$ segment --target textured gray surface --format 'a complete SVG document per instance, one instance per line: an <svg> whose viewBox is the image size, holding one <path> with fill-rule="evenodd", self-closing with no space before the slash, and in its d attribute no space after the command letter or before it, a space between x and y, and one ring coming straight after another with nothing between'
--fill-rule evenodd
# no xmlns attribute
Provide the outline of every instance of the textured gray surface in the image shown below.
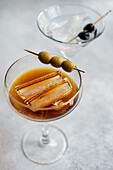
<svg viewBox="0 0 113 170"><path fill-rule="evenodd" d="M75 2L74 0L67 1L59 0L41 0L43 1L35 0L15 0L1 0L0 3L0 71L0 170L26 170L31 169L35 170L39 169L44 170L94 170L113 170L113 53L113 12L106 18L106 28L103 35L93 42L88 46L77 53L74 59L77 65L87 71L83 77L84 91L82 99L76 110L66 117L51 124L56 125L64 131L68 137L69 147L64 157L54 164L43 166L30 162L23 154L21 150L21 140L24 133L30 128L37 125L38 123L28 121L20 117L11 110L5 100L3 92L3 83L4 75L8 67L18 58L26 54L23 49L26 48L39 51L44 50L54 53L58 53L47 39L45 39L37 29L36 20L37 16L41 10L51 5L64 2ZM94 1L86 0L77 0L76 4L83 4L93 8L103 14L108 10L113 8L113 0Z"/></svg>

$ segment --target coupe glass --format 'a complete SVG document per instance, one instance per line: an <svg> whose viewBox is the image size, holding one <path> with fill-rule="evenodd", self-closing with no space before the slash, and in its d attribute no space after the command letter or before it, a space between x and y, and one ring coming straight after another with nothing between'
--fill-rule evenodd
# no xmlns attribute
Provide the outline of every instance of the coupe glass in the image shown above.
<svg viewBox="0 0 113 170"><path fill-rule="evenodd" d="M96 28L94 32L90 34L91 36L89 40L85 40L85 41L78 38L69 43L68 41L79 34L87 24L92 23L93 23L99 19L101 17L100 14L92 9L85 6L79 5L68 4L66 5L58 5L52 6L46 9L39 14L37 20L37 24L39 29L43 34L45 36L53 42L55 46L64 56L65 57L71 57L75 55L76 50L81 49L79 48L84 47L87 45L92 41L97 38L103 33L105 26L104 20L103 19L95 25L95 29Z"/></svg>
<svg viewBox="0 0 113 170"><path fill-rule="evenodd" d="M61 118L73 111L78 104L81 98L82 92L82 80L80 72L79 72L75 70L71 73L67 73L76 83L78 87L78 91L77 92L66 104L67 105L71 103L71 107L62 114L57 116L56 114L53 118L50 117L46 119L41 119L37 118L37 113L31 114L30 115L25 113L24 110L19 109L21 108L20 106L24 107L26 111L28 109L27 106L22 103L18 101L11 95L10 90L12 84L16 79L19 76L23 73L33 69L40 68L54 68L49 64L47 65L42 63L38 60L37 56L33 55L27 55L14 62L9 68L6 73L4 82L4 86L5 96L9 105L16 113L25 118L33 121L38 122L38 126L28 130L24 137L22 141L22 147L23 151L27 158L34 162L42 164L46 164L51 163L56 161L60 158L62 157L66 150L68 145L67 139L63 131L56 127L52 125L48 125L48 122L56 120ZM52 113L53 108L51 107L48 107L44 108L39 108L39 111L46 112L50 109ZM12 104L15 103L15 106ZM56 107L57 109L57 106L53 106ZM56 69L59 70L61 69ZM72 102L75 101L77 102Z"/></svg>

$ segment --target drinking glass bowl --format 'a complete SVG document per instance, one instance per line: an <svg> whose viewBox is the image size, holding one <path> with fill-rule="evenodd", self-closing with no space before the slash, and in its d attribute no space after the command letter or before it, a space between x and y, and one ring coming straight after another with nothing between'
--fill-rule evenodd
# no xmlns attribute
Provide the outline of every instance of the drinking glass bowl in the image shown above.
<svg viewBox="0 0 113 170"><path fill-rule="evenodd" d="M79 5L68 4L66 5L55 5L43 10L38 16L37 20L37 24L39 29L43 35L53 42L54 44L57 48L65 57L72 56L74 55L76 50L86 46L87 45L92 41L97 38L103 33L105 26L104 20L103 19L95 25L95 27L97 30L97 32L91 34L91 38L89 40L85 41L78 38L75 40L69 43L68 41L79 34L87 24L92 23L93 23L101 17L99 13L92 9L85 6Z"/></svg>

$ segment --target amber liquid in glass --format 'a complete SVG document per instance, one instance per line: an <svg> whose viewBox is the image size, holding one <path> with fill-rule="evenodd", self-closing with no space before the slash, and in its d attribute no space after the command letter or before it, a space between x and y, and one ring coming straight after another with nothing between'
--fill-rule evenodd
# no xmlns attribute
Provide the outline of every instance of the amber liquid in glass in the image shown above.
<svg viewBox="0 0 113 170"><path fill-rule="evenodd" d="M56 69L44 68L40 68L38 69L34 69L26 72L22 74L18 77L17 78L13 83L10 89L10 95L11 93L10 100L14 110L19 114L20 112L21 116L22 116L28 119L49 119L57 117L61 115L71 108L72 106L69 104L68 104L60 109L56 110L52 109L53 110L41 110L34 112L28 108L23 106L17 102L15 101L18 101L24 104L25 105L24 101L21 99L15 90L15 88L16 86L30 81L37 78L45 75L56 71ZM63 78L67 77L69 80L72 86L72 90L70 94L64 98L62 98L62 101L65 102L69 101L77 92L78 90L78 88L76 84L72 79L72 78L67 75L66 73L62 72L62 78ZM74 100L74 104L77 100L78 96L78 94Z"/></svg>

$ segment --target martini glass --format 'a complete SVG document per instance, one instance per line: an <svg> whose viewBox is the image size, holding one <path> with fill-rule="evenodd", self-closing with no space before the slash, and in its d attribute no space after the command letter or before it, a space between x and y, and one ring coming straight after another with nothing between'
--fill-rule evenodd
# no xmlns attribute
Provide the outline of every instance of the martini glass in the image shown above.
<svg viewBox="0 0 113 170"><path fill-rule="evenodd" d="M85 6L79 5L70 4L64 5L66 4L62 5L55 5L48 8L44 10L38 15L37 22L38 27L42 34L49 39L61 53L65 57L70 57L74 56L76 51L82 47L84 47L97 38L103 33L105 26L104 20L103 19L101 20L95 25L96 29L93 33L90 34L90 39L86 41L87 40L81 40L80 38L76 38L76 39L70 42L67 42L79 34L87 24L92 23L93 23L101 17L100 14L92 9Z"/></svg>
<svg viewBox="0 0 113 170"><path fill-rule="evenodd" d="M29 120L37 122L37 127L34 127L27 131L27 132L24 136L22 142L22 149L26 157L30 159L31 161L42 164L47 164L52 163L56 161L60 158L62 157L66 150L68 145L67 138L62 130L52 125L48 125L49 121L54 121L58 119L62 118L67 115L75 109L79 102L81 98L82 94L82 80L80 72L75 70L71 73L67 73L76 83L78 87L78 91L77 92L70 100L65 103L63 107L67 106L71 106L61 114L57 114L53 116L55 117L44 118L46 119L37 117L39 113L35 113L29 114L27 105L26 105L19 101L11 95L10 91L12 84L18 76L30 70L36 69L39 68L54 68L50 65L42 64L37 58L37 56L33 55L27 55L14 62L9 68L6 73L4 83L4 90L6 99L11 108L19 115ZM39 110L43 113L50 111L51 111L51 113L54 111L53 107L49 107L44 107L46 108L39 108ZM54 108L58 108L57 104ZM23 108L25 109L20 109Z"/></svg>

